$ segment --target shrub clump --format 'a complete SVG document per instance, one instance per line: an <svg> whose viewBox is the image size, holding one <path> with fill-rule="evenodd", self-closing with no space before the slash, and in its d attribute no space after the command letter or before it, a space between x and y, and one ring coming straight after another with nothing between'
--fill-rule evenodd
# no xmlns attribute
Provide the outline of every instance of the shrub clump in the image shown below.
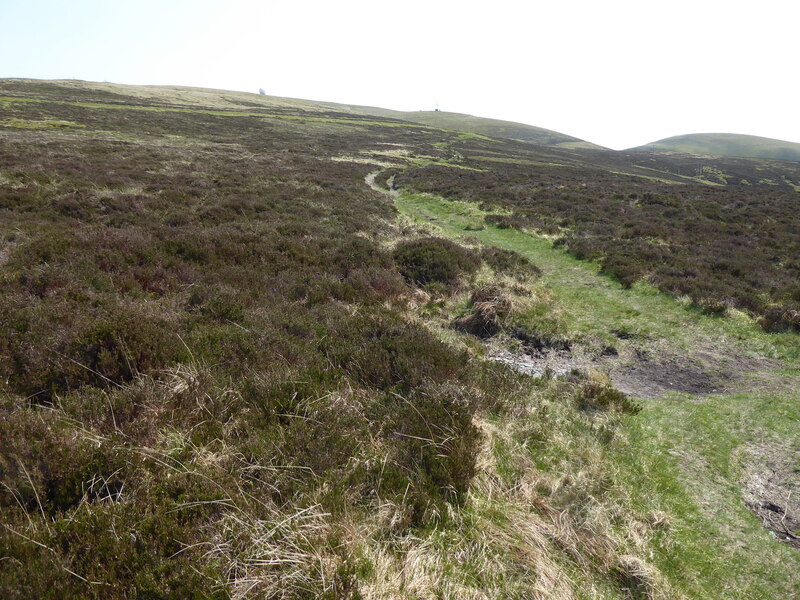
<svg viewBox="0 0 800 600"><path fill-rule="evenodd" d="M493 247L487 247L482 249L480 255L482 260L494 270L498 274L508 275L524 281L530 278L534 279L540 277L542 273L540 269L529 261L526 257L517 252Z"/></svg>
<svg viewBox="0 0 800 600"><path fill-rule="evenodd" d="M484 220L489 224L501 229L518 229L522 230L525 224L522 219L513 215L512 216L506 215L487 215Z"/></svg>
<svg viewBox="0 0 800 600"><path fill-rule="evenodd" d="M498 287L489 285L477 289L471 294L470 302L473 312L466 316L456 319L453 324L456 329L483 338L491 337L502 330L504 321L508 316L512 306L510 298Z"/></svg>
<svg viewBox="0 0 800 600"><path fill-rule="evenodd" d="M693 305L697 307L703 314L714 316L724 316L729 308L729 301L725 299L713 298L702 298L693 300Z"/></svg>
<svg viewBox="0 0 800 600"><path fill-rule="evenodd" d="M757 323L767 332L778 332L791 331L800 332L800 309L789 306L784 306L778 305L769 308Z"/></svg>
<svg viewBox="0 0 800 600"><path fill-rule="evenodd" d="M444 238L432 237L427 237L398 244L393 253L393 259L399 271L407 281L417 285L426 285L430 283L437 283L447 286L454 286L461 276L473 273L478 269L481 263L480 257L473 251Z"/></svg>
<svg viewBox="0 0 800 600"><path fill-rule="evenodd" d="M576 400L579 408L584 411L590 412L609 411L614 410L621 413L638 414L641 410L641 406L625 394L614 387L607 376L597 372L586 375L573 372L572 377L580 384L576 396Z"/></svg>

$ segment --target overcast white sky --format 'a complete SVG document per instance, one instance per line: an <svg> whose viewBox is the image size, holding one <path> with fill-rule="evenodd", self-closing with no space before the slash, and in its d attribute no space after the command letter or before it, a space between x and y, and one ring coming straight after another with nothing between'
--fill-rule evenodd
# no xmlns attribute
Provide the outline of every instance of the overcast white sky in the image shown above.
<svg viewBox="0 0 800 600"><path fill-rule="evenodd" d="M744 133L800 142L798 44L799 0L744 2L736 0L576 0L464 2L406 0L402 2L359 1L149 0L0 0L0 77L69 78L132 84L172 84L252 91L264 88L267 94L377 106L401 110L440 109L522 122L552 129L619 150L669 136L697 132Z"/></svg>

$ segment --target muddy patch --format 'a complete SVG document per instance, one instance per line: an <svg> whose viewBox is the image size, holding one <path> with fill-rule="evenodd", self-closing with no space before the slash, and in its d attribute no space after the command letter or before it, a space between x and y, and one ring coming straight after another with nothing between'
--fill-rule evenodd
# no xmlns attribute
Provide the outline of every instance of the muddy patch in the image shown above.
<svg viewBox="0 0 800 600"><path fill-rule="evenodd" d="M655 358L639 355L632 362L614 368L611 373L611 378L617 388L627 394L641 398L654 398L663 396L669 393L685 393L695 395L722 393L729 389L731 382L737 378L733 373L716 368L712 370L706 365L680 358L663 356Z"/></svg>
<svg viewBox="0 0 800 600"><path fill-rule="evenodd" d="M539 378L547 373L557 376L566 374L574 370L584 371L597 370L607 373L615 387L627 395L638 398L659 398L671 393L683 393L699 396L728 392L741 376L718 362L711 362L645 352L638 350L629 350L619 353L614 347L590 354L582 353L579 348L572 349L568 347L548 348L534 348L524 352L513 352L503 348L493 348L488 353L491 360L503 363L520 372Z"/></svg>
<svg viewBox="0 0 800 600"><path fill-rule="evenodd" d="M561 351L526 353L516 353L506 350L492 350L489 355L490 360L504 364L517 371L535 377L541 377L547 374L555 376L565 375L575 370L586 371L591 367L592 361L585 357L576 356L569 352Z"/></svg>
<svg viewBox="0 0 800 600"><path fill-rule="evenodd" d="M747 448L750 459L743 478L744 502L757 517L776 540L800 549L800 449L793 449L789 446L772 443Z"/></svg>

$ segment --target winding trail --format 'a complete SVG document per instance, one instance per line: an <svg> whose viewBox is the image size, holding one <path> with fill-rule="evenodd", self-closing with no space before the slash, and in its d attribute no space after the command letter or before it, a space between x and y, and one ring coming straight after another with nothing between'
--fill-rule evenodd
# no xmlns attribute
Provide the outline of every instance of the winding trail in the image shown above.
<svg viewBox="0 0 800 600"><path fill-rule="evenodd" d="M579 337L600 338L615 350L605 355L591 355L578 348L572 352L519 353L496 347L487 347L489 357L529 375L539 376L547 370L559 375L575 369L606 371L620 390L637 398L657 398L676 391L698 397L710 394L725 394L763 388L785 388L792 384L776 372L782 367L775 358L787 354L787 348L775 346L775 339L752 324L739 320L713 318L692 310L647 284L638 284L628 290L612 279L601 274L596 264L578 260L561 250L552 248L551 241L512 229L499 229L487 224L481 230L465 229L476 217L464 214L464 203L449 202L429 194L400 193L389 178L387 190L376 183L380 170L365 176L365 182L372 190L391 197L399 211L417 220L435 224L446 235L454 238L473 237L488 245L515 251L525 256L542 270L542 283L553 291L559 307L563 309L572 331Z"/></svg>
<svg viewBox="0 0 800 600"><path fill-rule="evenodd" d="M739 561L743 572L754 559L748 548L758 544L762 553L782 554L774 541L798 548L800 516L800 434L800 344L796 335L768 334L742 315L722 319L705 315L641 282L628 289L600 273L598 265L576 259L545 239L513 229L499 229L485 222L482 229L475 230L476 210L467 210L465 203L453 202L431 195L396 190L390 178L387 190L375 183L379 170L364 179L370 188L391 198L400 212L422 223L434 224L443 235L456 239L470 237L486 245L516 251L538 266L544 273L537 284L549 289L569 323L569 331L580 339L602 339L614 345L615 354L588 356L578 348L568 353L551 352L538 355L511 351L491 341L485 345L488 357L529 375L541 376L545 368L558 375L574 368L606 370L616 388L642 401L643 413L628 425L634 461L649 463L654 474L670 462L681 474L682 485L704 517L687 519L683 527L717 531L721 542L727 544L729 560ZM793 564L793 556L783 555L784 564Z"/></svg>
<svg viewBox="0 0 800 600"><path fill-rule="evenodd" d="M382 194L387 195L393 198L399 198L400 193L393 185L393 176L387 181L389 188L387 189L380 186L376 183L376 177L383 171L376 171L368 174L365 178L365 183L373 190Z"/></svg>

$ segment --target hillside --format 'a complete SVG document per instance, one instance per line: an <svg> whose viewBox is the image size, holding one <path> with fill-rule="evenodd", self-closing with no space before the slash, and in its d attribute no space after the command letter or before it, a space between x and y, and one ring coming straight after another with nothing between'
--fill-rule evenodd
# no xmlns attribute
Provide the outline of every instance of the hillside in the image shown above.
<svg viewBox="0 0 800 600"><path fill-rule="evenodd" d="M800 592L800 414L799 163L547 146L333 104L215 90L0 79L0 598L420 599L790 599Z"/></svg>
<svg viewBox="0 0 800 600"><path fill-rule="evenodd" d="M667 138L628 150L631 151L658 152L672 152L702 155L769 159L791 161L800 161L800 144L796 143L761 137L737 134L715 133L705 133L676 136Z"/></svg>
<svg viewBox="0 0 800 600"><path fill-rule="evenodd" d="M56 82L48 82L44 87L51 90L57 89L63 97L85 95L90 89L99 94L133 98L147 102L167 101L189 106L225 109L253 107L288 109L292 108L312 112L333 112L375 116L422 124L437 128L467 132L493 137L513 139L539 145L569 148L599 148L601 147L577 138L546 129L529 125L456 113L436 111L419 111L405 112L374 107L250 94L239 92L165 86L128 86L117 84L65 80ZM25 83L27 89L36 89L39 84L32 80L15 80Z"/></svg>
<svg viewBox="0 0 800 600"><path fill-rule="evenodd" d="M513 122L479 117L458 113L439 111L423 111L405 112L358 108L354 108L372 114L378 114L435 127L466 132L498 138L505 138L539 145L566 148L578 148L597 149L602 148L584 140L539 127Z"/></svg>

